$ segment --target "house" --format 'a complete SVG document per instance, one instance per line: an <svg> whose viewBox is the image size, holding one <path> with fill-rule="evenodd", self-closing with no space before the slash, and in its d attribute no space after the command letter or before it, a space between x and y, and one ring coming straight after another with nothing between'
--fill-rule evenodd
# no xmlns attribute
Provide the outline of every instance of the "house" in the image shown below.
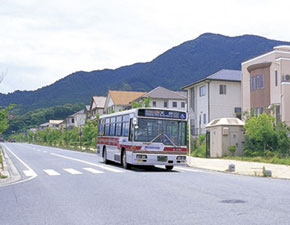
<svg viewBox="0 0 290 225"><path fill-rule="evenodd" d="M211 120L226 117L234 117L241 118L241 71L235 70L223 69L213 74L195 82L187 85L182 88L188 91L188 98L187 111L189 115L190 119L191 129L191 134L195 136L206 132L205 127Z"/></svg>
<svg viewBox="0 0 290 225"><path fill-rule="evenodd" d="M140 97L146 94L146 92L141 92L125 91L121 91L109 90L107 98L105 104L105 113L120 112L118 111L126 110L131 108L131 106L130 102L131 102Z"/></svg>
<svg viewBox="0 0 290 225"><path fill-rule="evenodd" d="M41 130L45 130L48 126L49 128L49 123L44 123L40 125L39 125L38 129Z"/></svg>
<svg viewBox="0 0 290 225"><path fill-rule="evenodd" d="M85 125L86 121L86 114L85 114L84 110L85 109L81 110L72 115L73 119L73 126L77 127L81 127Z"/></svg>
<svg viewBox="0 0 290 225"><path fill-rule="evenodd" d="M138 102L142 102L145 98L150 98L150 106L153 107L171 109L175 109L179 110L186 111L187 107L187 93L185 92L175 92L160 86L159 86L154 89L140 97L134 100L134 101Z"/></svg>
<svg viewBox="0 0 290 225"><path fill-rule="evenodd" d="M90 109L89 108L90 114L90 120L95 120L97 117L97 115L101 115L104 114L105 103L107 98L103 96L93 96L91 100Z"/></svg>
<svg viewBox="0 0 290 225"><path fill-rule="evenodd" d="M84 108L84 112L86 116L86 120L89 120L91 117L90 105L86 105Z"/></svg>
<svg viewBox="0 0 290 225"><path fill-rule="evenodd" d="M283 121L290 125L290 84L290 46L276 46L269 52L246 61L242 62L242 107L243 111L253 111L260 115L262 112L271 113L275 116L276 121Z"/></svg>
<svg viewBox="0 0 290 225"><path fill-rule="evenodd" d="M49 120L49 122L39 125L39 129L38 127L39 130L43 130L49 127L52 128L59 128L63 121L64 120Z"/></svg>

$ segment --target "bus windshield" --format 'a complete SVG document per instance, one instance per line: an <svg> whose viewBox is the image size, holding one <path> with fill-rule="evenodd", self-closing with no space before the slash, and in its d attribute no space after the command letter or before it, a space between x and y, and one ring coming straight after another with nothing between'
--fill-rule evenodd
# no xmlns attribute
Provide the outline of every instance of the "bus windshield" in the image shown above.
<svg viewBox="0 0 290 225"><path fill-rule="evenodd" d="M138 121L138 127L135 131L135 141L150 142L155 142L162 143L166 145L181 146L185 146L186 144L186 122L184 121L163 120L157 119L151 119L139 118Z"/></svg>

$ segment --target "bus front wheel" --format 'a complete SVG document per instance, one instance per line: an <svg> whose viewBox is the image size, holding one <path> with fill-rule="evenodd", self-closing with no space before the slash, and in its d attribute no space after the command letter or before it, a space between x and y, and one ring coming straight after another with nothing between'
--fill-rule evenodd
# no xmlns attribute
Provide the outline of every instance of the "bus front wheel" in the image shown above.
<svg viewBox="0 0 290 225"><path fill-rule="evenodd" d="M167 165L166 164L165 169L168 171L172 170L174 166Z"/></svg>
<svg viewBox="0 0 290 225"><path fill-rule="evenodd" d="M107 155L106 148L104 148L103 153L103 162L106 164L108 164Z"/></svg>
<svg viewBox="0 0 290 225"><path fill-rule="evenodd" d="M124 169L130 169L131 167L131 166L128 162L127 164L127 160L126 151L124 150L122 154L122 165Z"/></svg>

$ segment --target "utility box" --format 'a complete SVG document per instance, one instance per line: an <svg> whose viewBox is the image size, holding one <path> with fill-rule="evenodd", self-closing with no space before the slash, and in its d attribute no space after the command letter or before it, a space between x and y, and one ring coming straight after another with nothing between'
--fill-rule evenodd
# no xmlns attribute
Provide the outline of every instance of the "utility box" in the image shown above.
<svg viewBox="0 0 290 225"><path fill-rule="evenodd" d="M236 146L236 150L234 153L235 156L241 156L243 152L242 152L244 137L244 122L237 118L221 118L213 120L206 126L207 134L210 138L207 138L207 150L208 148L210 153L209 156L212 157L220 157L232 155L232 154L229 150L229 146Z"/></svg>

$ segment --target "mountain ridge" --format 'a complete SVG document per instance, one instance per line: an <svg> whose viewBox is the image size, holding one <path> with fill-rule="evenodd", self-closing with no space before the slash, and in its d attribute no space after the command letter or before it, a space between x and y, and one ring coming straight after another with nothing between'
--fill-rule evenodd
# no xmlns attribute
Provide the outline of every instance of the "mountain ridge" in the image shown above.
<svg viewBox="0 0 290 225"><path fill-rule="evenodd" d="M186 41L179 45L173 47L164 52L149 62L141 62L132 64L113 69L94 70L89 72L83 71L75 72L51 84L33 91L17 91L7 94L0 94L0 103L4 106L11 104L16 104L24 111L70 103L89 103L91 96L98 95L105 96L109 89L120 90L149 91L159 85L173 90L177 90L187 84L203 78L221 69L240 69L242 62L273 49L274 46L281 45L290 44L289 42L273 40L263 37L249 34L232 37L219 34L209 33L205 33L192 40Z"/></svg>

